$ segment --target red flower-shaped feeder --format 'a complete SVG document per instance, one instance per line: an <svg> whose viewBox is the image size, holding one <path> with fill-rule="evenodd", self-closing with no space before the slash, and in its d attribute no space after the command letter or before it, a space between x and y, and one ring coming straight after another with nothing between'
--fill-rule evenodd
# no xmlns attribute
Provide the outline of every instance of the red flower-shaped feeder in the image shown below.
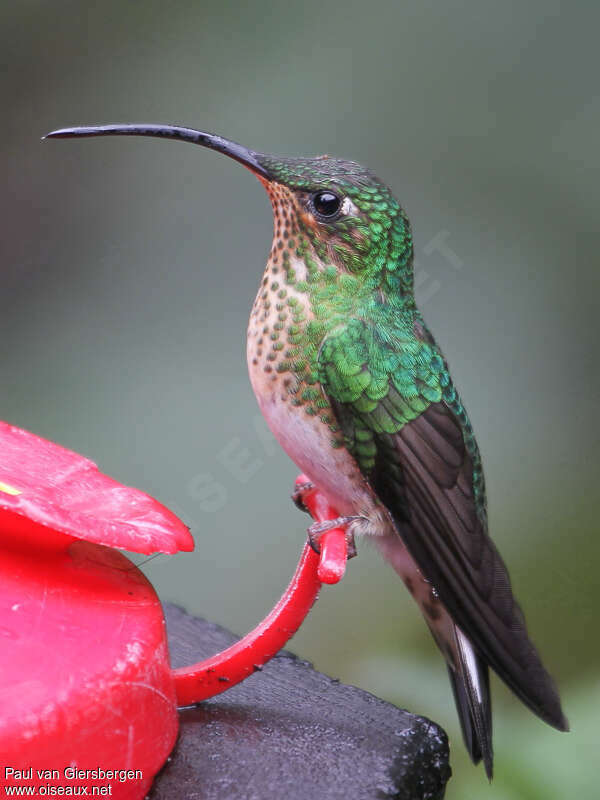
<svg viewBox="0 0 600 800"><path fill-rule="evenodd" d="M0 706L0 786L35 787L36 796L61 794L77 795L76 787L88 787L88 793L130 800L144 797L175 742L178 729L177 706L192 704L229 689L275 655L299 627L314 602L322 582L335 583L343 576L347 554L345 532L339 528L322 536L320 556L305 544L295 575L278 604L257 628L230 648L202 663L171 671L162 607L149 581L116 547L142 553L192 551L193 541L187 528L166 508L142 492L121 485L99 472L93 462L25 431L0 422ZM302 500L318 521L338 516L318 490L308 490Z"/></svg>

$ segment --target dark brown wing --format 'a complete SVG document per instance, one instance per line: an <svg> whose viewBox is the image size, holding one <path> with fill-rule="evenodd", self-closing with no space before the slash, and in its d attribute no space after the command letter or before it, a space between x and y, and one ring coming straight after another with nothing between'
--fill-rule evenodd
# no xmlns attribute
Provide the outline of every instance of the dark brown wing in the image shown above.
<svg viewBox="0 0 600 800"><path fill-rule="evenodd" d="M473 487L473 471L472 460L465 446L461 425L451 409L443 403L434 403L421 415L407 424L397 434L381 434L376 437L377 458L368 480L393 516L400 536L425 576L430 580L453 619L481 655L526 705L544 720L558 729L565 730L568 724L562 712L557 691L528 635L523 614L513 595L507 570L487 531L485 513L477 513Z"/></svg>

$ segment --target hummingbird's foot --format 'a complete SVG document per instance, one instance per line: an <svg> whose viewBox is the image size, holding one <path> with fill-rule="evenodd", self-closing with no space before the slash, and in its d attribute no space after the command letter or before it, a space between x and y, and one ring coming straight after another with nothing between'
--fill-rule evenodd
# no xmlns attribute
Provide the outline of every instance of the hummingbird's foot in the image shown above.
<svg viewBox="0 0 600 800"><path fill-rule="evenodd" d="M312 482L308 481L306 482L295 486L294 491L291 496L291 498L298 509L309 514L309 510L304 503L303 497L305 493L315 489L315 485Z"/></svg>
<svg viewBox="0 0 600 800"><path fill-rule="evenodd" d="M318 554L320 554L320 547L319 542L322 535L335 528L346 527L351 523L364 518L360 516L341 516L333 519L313 523L307 530L309 543L312 549ZM357 551L355 543L354 534L346 529L347 555L347 559L353 558L357 555Z"/></svg>

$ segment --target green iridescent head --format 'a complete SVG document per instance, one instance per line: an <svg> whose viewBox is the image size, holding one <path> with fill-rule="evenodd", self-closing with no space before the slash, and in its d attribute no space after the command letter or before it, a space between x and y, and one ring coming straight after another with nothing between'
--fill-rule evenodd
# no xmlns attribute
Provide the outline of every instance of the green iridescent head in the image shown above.
<svg viewBox="0 0 600 800"><path fill-rule="evenodd" d="M287 188L296 211L299 225L311 241L322 261L330 261L356 275L362 274L373 279L382 273L405 271L412 261L412 239L408 219L389 188L369 170L355 162L322 156L311 158L280 158L263 154L255 155L268 174L268 181Z"/></svg>
<svg viewBox="0 0 600 800"><path fill-rule="evenodd" d="M280 234L297 232L305 236L317 259L325 266L330 265L364 279L364 283L385 293L412 297L412 238L408 219L388 187L368 170L357 163L323 156L311 158L281 158L253 151L222 137L193 129L167 125L127 125L62 128L47 135L49 139L82 136L137 135L176 139L195 143L223 153L241 163L257 175L270 194L276 216L276 240L277 236L277 215L281 212Z"/></svg>

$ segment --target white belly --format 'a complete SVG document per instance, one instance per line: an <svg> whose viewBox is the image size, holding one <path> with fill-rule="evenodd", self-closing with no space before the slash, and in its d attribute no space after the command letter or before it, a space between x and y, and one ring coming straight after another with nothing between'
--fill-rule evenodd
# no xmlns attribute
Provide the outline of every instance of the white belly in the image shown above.
<svg viewBox="0 0 600 800"><path fill-rule="evenodd" d="M326 495L342 515L373 513L373 496L354 460L344 447L333 448L331 443L332 435L327 425L317 416L309 416L302 407L293 407L279 375L275 381L270 378L265 380L259 365L253 365L249 358L250 379L262 413L270 428L284 450L295 463Z"/></svg>

